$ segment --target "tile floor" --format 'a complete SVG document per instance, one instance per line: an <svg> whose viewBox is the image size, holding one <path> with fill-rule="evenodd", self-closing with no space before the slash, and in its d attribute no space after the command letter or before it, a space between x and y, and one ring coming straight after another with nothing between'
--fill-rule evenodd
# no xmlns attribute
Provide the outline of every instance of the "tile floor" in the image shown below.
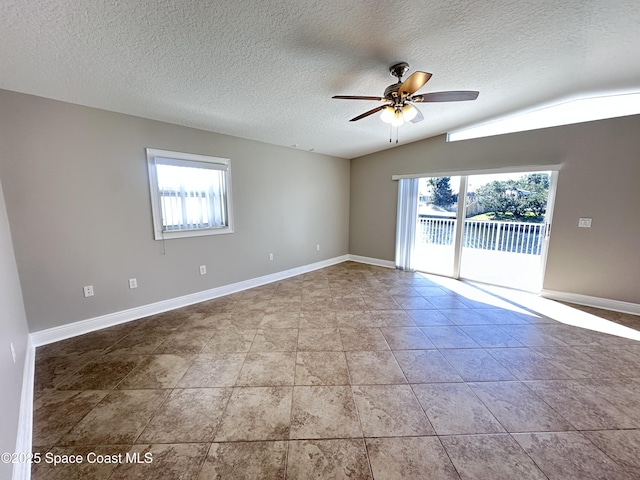
<svg viewBox="0 0 640 480"><path fill-rule="evenodd" d="M564 325L462 284L454 293L432 277L348 262L265 286L37 348L33 452L85 456L81 465L39 463L32 468L33 479L305 479L316 478L339 479L627 479L640 478L640 344L632 340ZM86 463L89 451L112 458L118 454L151 454L152 463ZM613 314L611 320L639 328L639 317Z"/></svg>

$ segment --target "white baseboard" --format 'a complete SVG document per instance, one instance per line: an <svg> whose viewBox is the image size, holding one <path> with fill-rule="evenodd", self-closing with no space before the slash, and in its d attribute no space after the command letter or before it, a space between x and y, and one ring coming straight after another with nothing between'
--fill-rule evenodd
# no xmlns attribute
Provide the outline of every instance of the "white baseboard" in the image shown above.
<svg viewBox="0 0 640 480"><path fill-rule="evenodd" d="M227 295L281 280L344 262L350 259L348 254L338 257L243 281L191 294L109 314L35 332L30 335L32 343L36 347L66 339L87 333L134 320Z"/></svg>
<svg viewBox="0 0 640 480"><path fill-rule="evenodd" d="M579 294L556 291L543 289L540 294L542 297L554 300L587 306L636 315L640 315L640 304L633 303L602 298Z"/></svg>
<svg viewBox="0 0 640 480"><path fill-rule="evenodd" d="M32 342L31 338L28 338L26 347L20 408L18 423L18 431L15 452L19 454L29 454L32 450L32 434L33 412L34 389L35 373L35 347ZM19 462L14 464L12 480L29 480L31 477L31 464L28 462Z"/></svg>
<svg viewBox="0 0 640 480"><path fill-rule="evenodd" d="M366 257L357 255L352 255L348 255L348 260L356 262L361 263L389 268L395 268L395 262L391 261L378 259L370 257Z"/></svg>

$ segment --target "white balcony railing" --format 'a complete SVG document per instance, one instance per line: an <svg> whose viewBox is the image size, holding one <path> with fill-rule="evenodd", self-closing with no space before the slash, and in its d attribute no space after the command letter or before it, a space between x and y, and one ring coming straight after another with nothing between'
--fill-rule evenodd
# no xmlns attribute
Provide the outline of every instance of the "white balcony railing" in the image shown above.
<svg viewBox="0 0 640 480"><path fill-rule="evenodd" d="M540 255L545 231L545 225L540 223L485 221L465 220L464 227L463 246L467 248L480 249L532 255ZM444 218L426 218L420 217L418 221L418 243L425 245L453 245L456 219Z"/></svg>

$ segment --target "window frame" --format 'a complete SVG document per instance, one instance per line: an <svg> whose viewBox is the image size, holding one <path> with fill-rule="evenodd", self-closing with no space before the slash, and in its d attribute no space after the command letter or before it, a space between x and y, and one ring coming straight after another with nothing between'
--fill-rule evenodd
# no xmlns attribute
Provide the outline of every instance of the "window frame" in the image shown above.
<svg viewBox="0 0 640 480"><path fill-rule="evenodd" d="M154 240L163 240L179 238L227 234L234 233L231 170L231 160L226 158L186 153L150 148L145 148L146 152L149 180L154 236ZM161 195L156 167L158 158L165 160L162 164L181 166L192 166L198 168L206 168L225 172L225 190L224 201L226 205L226 213L227 225L220 227L209 227L185 229L169 231L163 228L163 217L161 201Z"/></svg>

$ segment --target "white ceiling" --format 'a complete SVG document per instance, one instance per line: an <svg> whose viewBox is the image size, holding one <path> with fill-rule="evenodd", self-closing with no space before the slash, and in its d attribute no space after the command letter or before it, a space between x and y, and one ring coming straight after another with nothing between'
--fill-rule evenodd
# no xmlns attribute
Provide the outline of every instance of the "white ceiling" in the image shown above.
<svg viewBox="0 0 640 480"><path fill-rule="evenodd" d="M205 1L171 0L106 2L95 0L1 0L0 5L0 88L12 90L257 140L349 158L389 148L389 127L375 115L351 124L349 119L378 105L374 102L333 100L332 94L382 95L386 86L394 82L387 69L399 61L407 61L412 69L434 73L431 80L421 91L478 90L481 94L476 102L421 104L425 121L399 127L400 144L440 134L458 127L578 93L640 90L640 3L636 0L401 0L392 2L377 0L271 0L259 1L227 0Z"/></svg>

